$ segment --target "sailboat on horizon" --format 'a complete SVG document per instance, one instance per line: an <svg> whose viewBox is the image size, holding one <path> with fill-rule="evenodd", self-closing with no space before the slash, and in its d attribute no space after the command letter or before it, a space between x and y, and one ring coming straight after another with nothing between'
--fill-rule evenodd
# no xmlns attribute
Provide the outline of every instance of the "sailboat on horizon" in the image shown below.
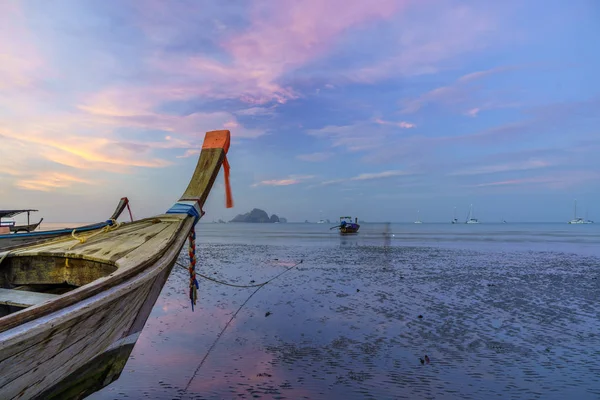
<svg viewBox="0 0 600 400"><path fill-rule="evenodd" d="M473 217L473 205L471 204L469 209L469 213L465 223L468 224L478 224L480 223L479 220Z"/></svg>
<svg viewBox="0 0 600 400"><path fill-rule="evenodd" d="M321 209L320 214L320 220L316 223L320 224L324 224L326 222L323 218L322 216L323 212Z"/></svg>
<svg viewBox="0 0 600 400"><path fill-rule="evenodd" d="M417 218L415 222L413 223L418 224L422 224L422 222L419 217L419 210L417 210Z"/></svg>
<svg viewBox="0 0 600 400"><path fill-rule="evenodd" d="M574 203L574 214L573 219L568 222L568 224L590 224L594 222L588 219L584 219L580 217L577 217L577 201L575 198Z"/></svg>
<svg viewBox="0 0 600 400"><path fill-rule="evenodd" d="M458 223L458 219L456 217L456 207L454 207L453 212L453 218L451 223L453 224L457 224Z"/></svg>

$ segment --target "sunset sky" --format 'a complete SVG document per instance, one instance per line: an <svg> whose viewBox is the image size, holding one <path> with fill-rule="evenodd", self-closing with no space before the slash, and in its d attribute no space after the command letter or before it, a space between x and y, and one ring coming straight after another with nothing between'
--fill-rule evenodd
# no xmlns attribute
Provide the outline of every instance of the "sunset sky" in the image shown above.
<svg viewBox="0 0 600 400"><path fill-rule="evenodd" d="M122 195L130 198L136 218L164 212L183 192L191 175L206 130L230 129L233 141L229 155L235 208L226 210L222 176L206 204L206 220L227 219L256 207L297 221L353 215L368 221L413 221L419 212L424 222L450 221L455 206L459 218L464 218L471 203L482 222L515 221L567 221L573 215L573 199L578 199L580 214L600 221L600 3L594 0L559 1L341 0L61 1L4 1L0 1L0 208L36 207L47 221L89 222L106 219Z"/></svg>

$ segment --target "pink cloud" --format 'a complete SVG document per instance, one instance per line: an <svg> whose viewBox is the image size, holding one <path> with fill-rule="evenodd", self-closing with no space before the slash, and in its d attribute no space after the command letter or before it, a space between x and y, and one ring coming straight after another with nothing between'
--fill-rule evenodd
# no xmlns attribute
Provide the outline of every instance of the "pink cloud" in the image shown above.
<svg viewBox="0 0 600 400"><path fill-rule="evenodd" d="M264 135L264 131L257 129L247 129L240 124L232 113L222 111L206 113L199 112L184 116L159 113L155 111L162 102L168 100L180 100L186 98L191 93L187 90L181 91L165 88L138 88L114 87L89 96L77 107L92 116L94 121L114 126L124 126L160 130L193 136L202 135L205 131L222 128L231 129L233 138L254 138Z"/></svg>
<svg viewBox="0 0 600 400"><path fill-rule="evenodd" d="M292 175L284 179L280 179L264 180L257 183L252 184L251 187L264 186L286 186L298 184L302 183L307 180L314 178L314 176L310 175Z"/></svg>
<svg viewBox="0 0 600 400"><path fill-rule="evenodd" d="M352 182L360 182L398 177L414 175L414 172L407 171L401 170L390 170L374 173L363 173L349 178L345 178L332 180L323 181L319 185L315 185L312 187L323 186L327 186L341 183Z"/></svg>
<svg viewBox="0 0 600 400"><path fill-rule="evenodd" d="M199 155L201 151L200 149L187 149L183 155L176 156L178 157L176 158L187 158L192 156Z"/></svg>
<svg viewBox="0 0 600 400"><path fill-rule="evenodd" d="M222 41L221 45L232 60L227 64L200 55L178 59L171 57L167 59L158 54L152 64L170 76L185 76L189 81L181 89L190 88L195 96L205 96L215 98L238 98L247 103L259 105L274 101L279 103L298 98L299 94L292 89L281 85L280 80L285 74L302 66L323 55L335 44L337 37L350 28L359 28L371 22L388 18L401 8L407 1L389 0L381 0L376 3L348 2L341 0L305 0L307 1L257 2L252 3L249 28Z"/></svg>
<svg viewBox="0 0 600 400"><path fill-rule="evenodd" d="M262 116L273 115L275 111L275 107L268 107L270 108L262 107L251 107L249 108L240 110L233 112L237 115L248 116L256 117L254 116Z"/></svg>
<svg viewBox="0 0 600 400"><path fill-rule="evenodd" d="M529 178L508 180L491 182L473 185L476 187L499 186L509 186L526 184L539 183L550 183L555 182L555 179L548 177Z"/></svg>
<svg viewBox="0 0 600 400"><path fill-rule="evenodd" d="M381 119L375 119L376 124L393 126L405 129L415 128L416 126L415 124L403 121L399 122L385 121Z"/></svg>
<svg viewBox="0 0 600 400"><path fill-rule="evenodd" d="M406 114L410 114L418 112L422 107L432 104L440 104L454 106L474 101L473 100L475 90L471 84L476 81L492 75L516 69L518 67L512 66L495 67L488 70L474 72L461 76L452 83L448 85L439 87L424 93L417 97L412 99L405 99L401 102L402 106L401 113ZM515 104L500 104L497 102L491 102L487 101L484 105L470 108L465 114L474 118L482 109L501 108L513 106Z"/></svg>
<svg viewBox="0 0 600 400"><path fill-rule="evenodd" d="M411 175L413 174L406 171L398 170L392 170L390 171L385 171L377 173L366 173L360 174L354 177L350 178L350 180L357 181L369 180L386 178L402 176Z"/></svg>
<svg viewBox="0 0 600 400"><path fill-rule="evenodd" d="M352 152L361 151L377 148L382 145L385 141L387 134L381 127L373 126L373 122L363 122L350 125L345 125L339 126L333 125L329 125L319 129L312 129L305 132L308 134L317 137L330 139L333 147L343 147Z"/></svg>
<svg viewBox="0 0 600 400"><path fill-rule="evenodd" d="M265 180L253 185L254 186L286 186L301 183L301 181L297 179L283 179L279 180Z"/></svg>
<svg viewBox="0 0 600 400"><path fill-rule="evenodd" d="M503 172L520 171L544 168L555 165L548 161L537 159L531 159L526 161L502 164L481 166L472 168L460 170L451 173L448 175L470 175L489 174Z"/></svg>
<svg viewBox="0 0 600 400"><path fill-rule="evenodd" d="M475 187L505 187L527 185L541 185L548 188L555 189L565 189L581 185L590 182L597 182L600 177L600 173L594 171L580 170L574 171L561 171L550 175L508 180L489 182L472 185Z"/></svg>
<svg viewBox="0 0 600 400"><path fill-rule="evenodd" d="M26 29L25 16L18 2L0 2L1 29L0 34L0 90L6 92L12 89L40 90L36 87L43 73L47 76L50 71L50 66L46 65L33 43L33 35Z"/></svg>
<svg viewBox="0 0 600 400"><path fill-rule="evenodd" d="M421 2L418 7L405 14L398 22L393 41L386 46L386 54L392 54L367 66L343 71L343 75L351 80L368 83L372 83L392 77L428 74L438 72L441 67L441 63L472 52L483 49L489 45L491 34L495 32L497 15L493 11L485 10L480 6L476 5L472 7L465 5L456 6L446 1L438 2ZM433 25L437 29L430 29Z"/></svg>
<svg viewBox="0 0 600 400"><path fill-rule="evenodd" d="M472 108L466 112L466 116L467 115L471 117L476 117L481 110L480 108Z"/></svg>
<svg viewBox="0 0 600 400"><path fill-rule="evenodd" d="M59 188L65 188L70 186L75 183L91 184L94 182L70 174L54 172L42 172L29 179L18 179L16 186L23 189L41 191L50 191Z"/></svg>
<svg viewBox="0 0 600 400"><path fill-rule="evenodd" d="M458 79L458 82L466 83L481 79L487 76L493 75L499 73L505 72L513 70L520 68L516 66L500 66L502 67L490 68L492 69L478 71L464 75Z"/></svg>

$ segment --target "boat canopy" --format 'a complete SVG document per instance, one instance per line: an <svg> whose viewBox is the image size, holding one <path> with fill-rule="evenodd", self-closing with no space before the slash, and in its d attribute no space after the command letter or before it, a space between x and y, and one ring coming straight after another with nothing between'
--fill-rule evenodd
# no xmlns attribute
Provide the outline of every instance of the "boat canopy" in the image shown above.
<svg viewBox="0 0 600 400"><path fill-rule="evenodd" d="M344 217L340 217L340 219L352 219L352 217L350 216L342 216Z"/></svg>
<svg viewBox="0 0 600 400"><path fill-rule="evenodd" d="M29 212L36 212L39 210L31 209L22 209L20 210L0 210L0 218L10 218L22 213Z"/></svg>

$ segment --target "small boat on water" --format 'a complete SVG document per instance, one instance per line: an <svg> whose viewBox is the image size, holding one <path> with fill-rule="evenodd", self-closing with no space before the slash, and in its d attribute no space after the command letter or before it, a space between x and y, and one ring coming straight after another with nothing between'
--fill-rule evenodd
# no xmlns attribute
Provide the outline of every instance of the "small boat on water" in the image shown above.
<svg viewBox="0 0 600 400"><path fill-rule="evenodd" d="M593 223L593 221L579 217L577 217L577 200L574 200L574 218L567 223L572 224L589 224Z"/></svg>
<svg viewBox="0 0 600 400"><path fill-rule="evenodd" d="M185 243L189 241L190 263L190 297L193 309L196 300L195 255L195 225L204 214L202 209L222 164L225 169L225 183L228 207L232 206L229 184L229 166L226 155L230 142L230 131L207 132L193 177L181 198L164 214L127 223L115 224L34 244L29 244L0 253L0 399L61 399L82 398L107 385L118 378L163 287Z"/></svg>
<svg viewBox="0 0 600 400"><path fill-rule="evenodd" d="M10 232L29 232L33 231L38 228L44 218L41 218L39 222L31 224L30 221L30 212L36 212L39 210L31 209L22 209L20 210L0 210L0 234L3 227L8 227ZM27 225L17 225L13 217L22 213L27 213Z"/></svg>
<svg viewBox="0 0 600 400"><path fill-rule="evenodd" d="M45 231L39 231L23 233L12 233L0 234L0 251L10 249L28 244L39 243L59 237L71 235L74 231L80 233L95 230L114 225L126 207L129 209L130 216L133 220L129 206L129 201L127 197L122 197L120 200L114 212L107 221L100 222L93 224L71 228L58 229Z"/></svg>
<svg viewBox="0 0 600 400"><path fill-rule="evenodd" d="M414 223L417 224L422 224L422 222L419 217L419 210L417 210L417 218Z"/></svg>
<svg viewBox="0 0 600 400"><path fill-rule="evenodd" d="M453 218L451 223L453 224L457 224L458 223L458 219L456 217L456 207L454 207L453 214Z"/></svg>
<svg viewBox="0 0 600 400"><path fill-rule="evenodd" d="M338 228L341 235L342 234L350 234L357 233L360 227L358 223L358 217L357 219L356 217L354 222L352 222L352 217L348 216L343 216L345 217L340 217L340 224L331 228L330 227L330 231L332 229Z"/></svg>
<svg viewBox="0 0 600 400"><path fill-rule="evenodd" d="M478 219L473 217L473 208L472 203L470 206L469 213L468 215L465 223L468 224L478 224L480 223Z"/></svg>

